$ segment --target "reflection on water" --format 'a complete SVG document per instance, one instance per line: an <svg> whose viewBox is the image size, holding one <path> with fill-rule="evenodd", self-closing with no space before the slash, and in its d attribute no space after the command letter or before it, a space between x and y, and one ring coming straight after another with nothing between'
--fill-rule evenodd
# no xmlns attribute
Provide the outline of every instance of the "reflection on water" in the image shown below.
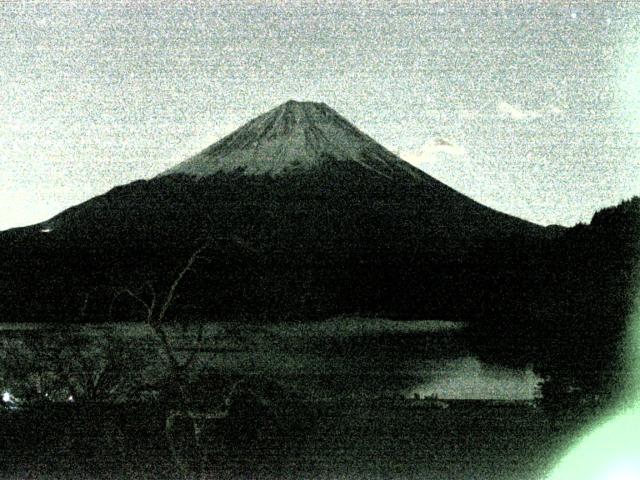
<svg viewBox="0 0 640 480"><path fill-rule="evenodd" d="M521 370L492 367L484 364L472 355L449 360L443 360L431 367L436 369L435 378L420 384L405 391L403 395L412 398L417 395L421 397L435 397L443 399L485 399L508 400L530 400L535 398L541 380L532 370ZM433 372L429 372L429 376L433 376Z"/></svg>
<svg viewBox="0 0 640 480"><path fill-rule="evenodd" d="M362 395L370 396L387 395L401 395L412 398L417 394L422 397L435 395L439 398L467 399L529 400L535 397L540 379L532 371L492 367L479 361L470 350L465 339L465 323L444 321L396 321L381 319L341 318L328 321L297 325L282 324L270 327L270 332L278 338L278 346L287 352L287 357L296 356L295 364L301 374L310 373L304 365L323 365L322 370L318 370L305 380L307 389L316 383L316 393L323 396Z"/></svg>
<svg viewBox="0 0 640 480"><path fill-rule="evenodd" d="M492 368L476 359L466 342L466 323L434 320L402 321L374 318L342 317L318 322L266 324L211 323L206 325L199 359L203 365L229 374L272 379L289 387L304 397L319 398L362 396L370 397L402 395L412 397L417 393L422 397L436 394L439 398L508 399L532 399L539 379L530 371ZM83 326L90 336L116 332L135 342L143 342L150 332L141 324L104 324ZM28 335L50 335L50 326L40 325L38 333L33 331L33 325L18 324L14 325L4 324L0 329L3 336L13 336L18 332ZM178 349L182 342L187 349L194 344L182 330L168 328L169 336ZM163 365L160 360L150 358L149 362L160 362L158 369Z"/></svg>

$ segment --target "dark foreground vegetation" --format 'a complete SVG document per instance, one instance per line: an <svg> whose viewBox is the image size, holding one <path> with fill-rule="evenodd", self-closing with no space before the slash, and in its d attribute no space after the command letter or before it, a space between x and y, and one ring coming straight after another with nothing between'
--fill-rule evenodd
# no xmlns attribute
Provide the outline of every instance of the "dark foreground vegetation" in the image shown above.
<svg viewBox="0 0 640 480"><path fill-rule="evenodd" d="M497 406L462 402L444 410L418 406L407 401L391 400L385 402L281 403L276 410L255 409L237 410L224 419L211 420L203 424L200 449L195 445L190 426L177 421L170 436L165 432L167 409L158 404L131 404L112 406L93 404L51 404L44 408L0 412L1 479L41 478L46 479L90 478L140 479L221 478L317 479L354 478L455 480L469 479L524 480L541 478L545 470L562 454L578 425L574 419L549 416L544 410L521 406Z"/></svg>

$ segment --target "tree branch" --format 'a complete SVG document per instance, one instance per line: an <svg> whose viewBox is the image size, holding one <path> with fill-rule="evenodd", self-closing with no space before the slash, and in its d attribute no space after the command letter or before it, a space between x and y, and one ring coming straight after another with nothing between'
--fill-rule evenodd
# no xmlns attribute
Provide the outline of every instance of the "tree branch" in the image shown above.
<svg viewBox="0 0 640 480"><path fill-rule="evenodd" d="M121 295L126 294L142 305L145 309L147 313L147 321L149 321L153 313L154 308L156 299L155 293L152 289L152 300L150 304L146 302L138 295L134 293L130 288L124 288L117 291L110 305L109 312L109 317L112 318L113 308L115 302Z"/></svg>
<svg viewBox="0 0 640 480"><path fill-rule="evenodd" d="M193 344L193 348L194 348L192 352L186 361L184 365L185 370L190 369L194 361L202 346L204 334L204 327L203 323L199 323L197 337Z"/></svg>
<svg viewBox="0 0 640 480"><path fill-rule="evenodd" d="M159 323L163 321L167 311L174 299L176 290L185 275L192 267L203 251L210 245L208 241L202 244L191 256L188 260L185 265L180 271L171 286L156 318L151 320L154 322Z"/></svg>
<svg viewBox="0 0 640 480"><path fill-rule="evenodd" d="M164 329L161 325L157 325L149 323L150 328L152 329L160 340L162 348L170 364L171 368L174 372L174 374L180 373L181 367L180 363L174 353L172 346Z"/></svg>

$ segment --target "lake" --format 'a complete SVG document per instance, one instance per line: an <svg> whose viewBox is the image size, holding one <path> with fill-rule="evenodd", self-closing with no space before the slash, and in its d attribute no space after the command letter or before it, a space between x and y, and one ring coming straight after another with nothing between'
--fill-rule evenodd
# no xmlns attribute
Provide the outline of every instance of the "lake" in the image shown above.
<svg viewBox="0 0 640 480"><path fill-rule="evenodd" d="M269 378L285 383L302 397L309 399L323 399L353 397L403 396L412 398L416 395L456 399L504 399L525 400L534 398L539 378L529 370L500 368L484 364L476 358L465 340L465 323L433 320L411 321L348 317L306 323L246 324L217 322L205 324L203 340L199 345L198 365L237 376ZM118 335L137 345L148 344L153 338L144 323L86 325L78 328L85 336L100 336L108 333ZM54 325L1 324L0 336L48 337L58 329ZM186 357L194 348L195 328L169 328L169 336L177 349ZM156 349L149 349L149 363L156 366L149 371L156 376L162 369L161 358Z"/></svg>
<svg viewBox="0 0 640 480"><path fill-rule="evenodd" d="M461 401L465 398L530 398L536 377L529 371L493 368L478 361L465 343L465 323L430 321L409 322L362 318L337 318L325 322L266 324L206 323L197 366L256 380L270 379L284 384L297 395L278 399L266 410L257 410L206 425L203 437L209 455L206 478L324 479L357 478L537 480L569 444L578 422L550 417L545 411L522 404L497 404ZM77 402L0 413L2 461L0 478L179 478L163 431L168 408L161 403L87 404ZM139 324L87 325L76 328L87 338L115 334L149 351L149 363L160 371L163 363L147 327ZM8 338L49 338L59 329L49 326L20 328L17 324L0 326L0 331ZM195 328L169 328L169 338L185 356L193 347ZM416 395L454 399L444 411L412 398Z"/></svg>

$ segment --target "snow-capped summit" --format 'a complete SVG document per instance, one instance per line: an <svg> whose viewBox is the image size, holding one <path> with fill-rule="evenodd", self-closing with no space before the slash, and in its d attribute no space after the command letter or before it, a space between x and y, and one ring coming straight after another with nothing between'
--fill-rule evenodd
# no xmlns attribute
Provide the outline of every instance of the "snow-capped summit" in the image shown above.
<svg viewBox="0 0 640 480"><path fill-rule="evenodd" d="M410 177L416 180L424 175L373 140L324 103L301 102L291 100L259 116L201 152L168 170L161 175L180 173L197 176L206 176L222 172L241 171L248 175L268 174L273 176L311 170L322 165L327 161L353 162L370 171L388 177Z"/></svg>

